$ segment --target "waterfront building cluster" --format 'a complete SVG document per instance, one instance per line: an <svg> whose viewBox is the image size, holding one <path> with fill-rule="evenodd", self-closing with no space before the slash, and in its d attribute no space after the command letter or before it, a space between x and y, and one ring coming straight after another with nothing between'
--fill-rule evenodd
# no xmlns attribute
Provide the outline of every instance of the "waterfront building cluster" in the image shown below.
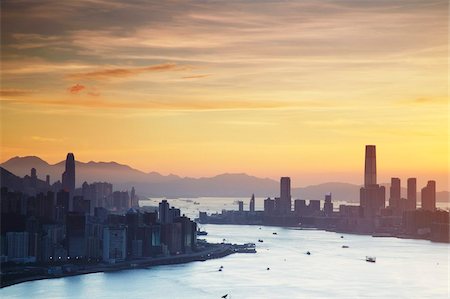
<svg viewBox="0 0 450 299"><path fill-rule="evenodd" d="M96 262L114 263L131 259L176 255L195 251L197 246L196 223L183 215L180 210L170 206L165 199L157 207L140 209L136 192L133 187L130 191L113 191L113 185L105 182L83 183L80 189L75 187L75 159L73 153L68 153L62 180L50 185L50 178L47 174L45 181L38 179L36 169L31 169L30 175L20 179L2 168L1 209L1 227L0 252L1 262L53 264L57 263Z"/></svg>
<svg viewBox="0 0 450 299"><path fill-rule="evenodd" d="M407 198L401 198L401 179L392 177L389 193L388 203L386 206L386 188L377 183L376 155L376 146L367 144L365 152L364 184L360 190L360 205L341 205L335 208L332 201L332 194L326 194L323 206L318 198L307 201L303 199L294 199L292 210L291 182L289 177L281 177L280 182L280 197L264 199L264 211L254 211L254 194L250 201L250 211L243 211L243 201L239 201L239 211L224 211L210 215L204 212L199 212L199 223L270 225L283 226L295 226L317 228L341 232L369 234L376 236L393 236L409 238L420 238L446 242L450 242L449 223L449 212L436 208L436 182L430 180L425 187L421 189L421 207L417 209L417 178L407 178Z"/></svg>

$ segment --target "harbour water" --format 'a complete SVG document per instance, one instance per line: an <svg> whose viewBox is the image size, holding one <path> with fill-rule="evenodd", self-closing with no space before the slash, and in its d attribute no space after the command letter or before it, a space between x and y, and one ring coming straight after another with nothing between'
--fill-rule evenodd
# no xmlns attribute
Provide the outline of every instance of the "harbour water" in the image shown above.
<svg viewBox="0 0 450 299"><path fill-rule="evenodd" d="M219 298L227 293L232 298L360 298L364 297L379 298L449 298L449 245L421 240L411 240L391 238L374 238L369 236L341 234L314 230L298 230L283 228L251 226L213 225L206 225L202 227L208 231L207 240L213 242L235 242L239 243L252 242L257 244L257 254L234 254L221 259L177 265L162 266L146 269L138 269L107 273L100 273L46 280L28 282L4 288L0 292L1 298L200 298ZM364 260L367 255L376 256L376 263L369 263ZM341 248L346 244L350 248ZM217 270L223 265L223 271ZM261 244L258 239L264 240Z"/></svg>
<svg viewBox="0 0 450 299"><path fill-rule="evenodd" d="M205 225L201 227L209 233L204 238L211 242L255 243L257 247L257 254L234 254L220 259L176 265L161 266L145 269L137 269L106 273L98 273L54 279L27 282L1 289L0 298L198 298L219 298L227 293L230 298L411 298L449 298L449 267L450 249L449 244L435 243L428 241L391 238L376 238L369 236L344 234L315 230L302 230L272 227L221 225ZM189 217L198 216L198 210L219 211L223 208L234 208L233 199L223 199L216 201L205 199L169 200L170 204L180 208ZM376 263L365 262L365 256L376 256ZM143 204L155 205L159 200L154 199ZM350 248L342 248L343 244ZM222 265L224 270L218 271Z"/></svg>

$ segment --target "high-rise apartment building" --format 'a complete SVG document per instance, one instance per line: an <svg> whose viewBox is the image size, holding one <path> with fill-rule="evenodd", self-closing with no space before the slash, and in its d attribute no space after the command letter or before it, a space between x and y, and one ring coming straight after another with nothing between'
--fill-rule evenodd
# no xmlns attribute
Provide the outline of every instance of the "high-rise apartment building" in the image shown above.
<svg viewBox="0 0 450 299"><path fill-rule="evenodd" d="M416 210L417 200L417 182L416 178L408 178L407 183L407 210Z"/></svg>
<svg viewBox="0 0 450 299"><path fill-rule="evenodd" d="M432 211L436 210L436 182L431 180L432 181L428 181L427 185L421 190L421 199L422 209Z"/></svg>

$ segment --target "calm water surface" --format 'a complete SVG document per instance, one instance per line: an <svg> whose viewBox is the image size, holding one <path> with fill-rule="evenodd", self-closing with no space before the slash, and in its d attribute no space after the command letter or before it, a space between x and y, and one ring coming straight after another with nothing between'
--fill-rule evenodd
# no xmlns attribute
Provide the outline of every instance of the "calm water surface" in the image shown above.
<svg viewBox="0 0 450 299"><path fill-rule="evenodd" d="M56 279L29 282L1 289L0 298L184 298L219 298L227 293L232 298L359 298L365 297L380 298L449 298L449 245L420 240L407 240L392 238L374 238L367 236L340 234L315 230L298 230L283 228L250 226L214 225L205 225L201 227L208 231L207 241L220 242L225 238L227 242L242 243L252 242L257 244L257 254L235 254L221 259L177 265L162 266L145 269L128 270L112 273L99 273ZM233 206L233 199L224 199L219 202L205 199L198 200L199 206L187 200L170 200L171 204L181 208L190 216L197 216L198 210L209 209L210 212ZM376 256L377 262L373 264L365 261L365 255ZM218 271L220 265L224 267L222 272ZM257 239L262 239L264 243L259 243ZM305 255L308 250L312 255ZM349 245L346 249L341 245Z"/></svg>
<svg viewBox="0 0 450 299"><path fill-rule="evenodd" d="M342 239L340 234L313 230L298 230L268 227L219 225L204 225L209 234L206 240L219 242L224 238L230 242L257 242L257 254L235 254L221 259L190 263L181 265L162 266L146 269L129 270L112 273L99 273L56 279L29 282L5 288L0 291L1 298L218 298L227 293L233 298L356 298L366 297L387 298L448 298L449 294L449 245L419 240L406 240L391 238L373 238L369 236L350 235L344 234ZM377 262L373 264L365 261L366 254L376 256ZM222 272L218 271L220 265L224 267ZM264 243L258 243L257 239L263 239ZM347 249L341 248L342 245L349 245ZM312 255L305 255L308 250Z"/></svg>

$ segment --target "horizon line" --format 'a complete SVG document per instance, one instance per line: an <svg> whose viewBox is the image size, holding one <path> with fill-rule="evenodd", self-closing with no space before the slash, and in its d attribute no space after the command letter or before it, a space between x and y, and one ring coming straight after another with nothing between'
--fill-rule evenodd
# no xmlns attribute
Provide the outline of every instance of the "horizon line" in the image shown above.
<svg viewBox="0 0 450 299"><path fill-rule="evenodd" d="M160 172L156 171L151 171L147 172L133 167L127 164L123 164L115 161L97 161L91 160L87 162L80 161L75 158L75 162L86 164L91 163L114 163L121 166L128 167L132 170L140 172L143 174L148 175L154 173L164 177L175 176L181 179L204 179L217 177L223 175L245 175L249 177L253 177L259 179L267 179L276 182L280 181L273 177L264 177L251 174L244 172L224 172L208 176L181 176L177 174L171 173L166 175ZM18 155L9 158L0 163L0 167L4 168L3 165L11 160L16 158L20 159L27 158L36 158L42 160L50 166L56 166L57 164L64 163L65 159L62 160L53 164L50 163L40 157L35 155L19 156ZM359 186L364 186L364 183L356 183L345 181L325 181L319 183L300 186L293 186L293 188L304 188L326 184L331 184L335 183L340 184L347 184ZM378 185L390 185L390 182L383 182ZM441 189L440 191L436 192L450 192L450 190ZM407 177L410 178L418 178L416 177ZM69 152L66 154L73 153L73 152ZM19 176L17 175L13 173L14 175Z"/></svg>

